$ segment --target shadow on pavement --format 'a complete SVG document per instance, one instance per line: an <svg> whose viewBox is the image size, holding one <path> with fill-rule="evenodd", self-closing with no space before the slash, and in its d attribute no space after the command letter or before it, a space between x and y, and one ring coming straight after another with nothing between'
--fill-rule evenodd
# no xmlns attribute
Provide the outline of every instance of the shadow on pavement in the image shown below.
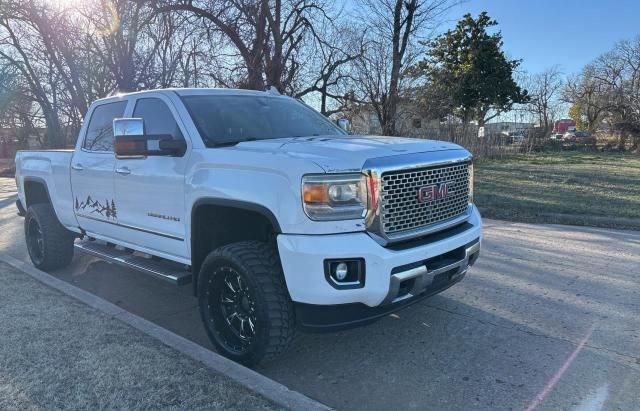
<svg viewBox="0 0 640 411"><path fill-rule="evenodd" d="M18 198L17 194L10 196L1 200L0 201L0 208L9 207L7 206L14 205L15 207L15 202Z"/></svg>
<svg viewBox="0 0 640 411"><path fill-rule="evenodd" d="M516 261L508 267L502 266L505 257L487 254L462 283L442 294L423 301L367 327L329 334L301 334L287 354L260 367L258 371L294 389L339 409L431 408L456 409L473 407L498 409L523 408L530 404L556 374L591 327L593 333L584 348L545 399L545 408L563 408L579 405L606 384L608 401L625 409L632 404L640 376L640 366L633 364L634 343L638 338L623 330L638 329L638 320L630 317L637 308L620 306L620 302L638 296L638 287L624 290L626 297L621 300L611 293L622 292L614 287L602 287L586 278L574 286L577 293L597 287L597 296L569 298L566 274L550 273L535 278L534 274L540 267ZM200 322L196 301L189 285L178 288L103 262L82 257L75 259L70 270L55 275L204 346L211 348Z"/></svg>

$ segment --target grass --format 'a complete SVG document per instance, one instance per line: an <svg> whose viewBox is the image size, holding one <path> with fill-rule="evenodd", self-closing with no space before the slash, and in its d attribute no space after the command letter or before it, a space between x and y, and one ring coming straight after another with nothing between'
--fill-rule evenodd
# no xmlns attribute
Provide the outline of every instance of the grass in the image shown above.
<svg viewBox="0 0 640 411"><path fill-rule="evenodd" d="M268 410L282 409L259 395L239 385L223 375L215 373L202 365L106 313L102 313L57 291L0 261L0 276L3 282L0 292L2 304L0 319L0 366L0 409L199 409Z"/></svg>
<svg viewBox="0 0 640 411"><path fill-rule="evenodd" d="M626 228L640 228L640 156L635 154L600 152L561 151L509 156L501 159L479 161L476 165L476 183L475 200L486 217L518 221L558 223Z"/></svg>

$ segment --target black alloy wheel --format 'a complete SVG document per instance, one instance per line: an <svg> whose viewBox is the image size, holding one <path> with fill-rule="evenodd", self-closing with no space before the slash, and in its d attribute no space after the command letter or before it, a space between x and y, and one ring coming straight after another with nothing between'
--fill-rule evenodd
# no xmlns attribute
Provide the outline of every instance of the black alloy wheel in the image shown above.
<svg viewBox="0 0 640 411"><path fill-rule="evenodd" d="M225 245L209 253L203 262L196 280L198 298L201 316L208 336L218 352L231 359L248 366L253 366L264 360L273 358L285 351L293 339L295 332L295 317L293 305L286 286L277 251L276 246L256 241L246 241Z"/></svg>
<svg viewBox="0 0 640 411"><path fill-rule="evenodd" d="M37 266L41 265L44 259L45 249L43 231L34 215L29 215L26 224L26 239L28 251L33 263Z"/></svg>
<svg viewBox="0 0 640 411"><path fill-rule="evenodd" d="M59 222L51 204L47 203L38 203L29 206L25 218L24 229L28 252L33 263L38 268L45 271L58 269L69 265L73 257L74 251L74 241L77 235L67 229Z"/></svg>
<svg viewBox="0 0 640 411"><path fill-rule="evenodd" d="M220 338L229 349L241 355L249 350L254 340L258 323L255 308L255 303L250 289L237 271L233 267L222 266L213 275L214 280L208 292L208 302L214 323L222 325L217 331Z"/></svg>

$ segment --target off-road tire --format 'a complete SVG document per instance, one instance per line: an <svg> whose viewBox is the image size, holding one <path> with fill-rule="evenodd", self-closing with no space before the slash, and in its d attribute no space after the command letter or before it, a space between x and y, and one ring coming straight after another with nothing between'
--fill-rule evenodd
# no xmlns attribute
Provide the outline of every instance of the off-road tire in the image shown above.
<svg viewBox="0 0 640 411"><path fill-rule="evenodd" d="M24 226L28 252L33 263L37 268L45 271L49 270L53 270L67 266L73 259L75 234L67 229L59 222L51 204L47 203L38 203L28 207L25 219ZM42 236L40 250L41 255L37 255L31 243L35 225L40 228L41 236Z"/></svg>
<svg viewBox="0 0 640 411"><path fill-rule="evenodd" d="M197 291L201 316L208 336L219 353L235 361L248 366L253 366L264 360L270 360L286 350L290 344L295 334L295 318L293 304L288 292L277 251L275 247L258 241L249 241L225 245L211 252L203 262L198 278ZM233 269L241 278L250 293L257 323L252 341L245 351L232 349L225 341L223 333L229 325L220 319L223 312L222 303L216 304L217 291L215 285L221 281L219 277Z"/></svg>

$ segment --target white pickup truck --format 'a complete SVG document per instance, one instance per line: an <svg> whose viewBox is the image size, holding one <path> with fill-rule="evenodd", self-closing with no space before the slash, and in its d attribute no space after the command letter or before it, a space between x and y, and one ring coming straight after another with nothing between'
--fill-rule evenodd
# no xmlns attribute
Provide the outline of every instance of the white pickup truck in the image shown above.
<svg viewBox="0 0 640 411"><path fill-rule="evenodd" d="M249 366L285 351L296 330L330 330L365 324L459 282L479 255L483 224L473 201L473 169L471 153L452 143L426 140L351 135L298 100L268 92L210 89L169 89L114 96L93 102L80 132L75 150L19 151L16 157L19 213L25 216L25 235L30 257L36 267L49 271L69 264L76 249L181 285L192 282L207 333L220 353Z"/></svg>

